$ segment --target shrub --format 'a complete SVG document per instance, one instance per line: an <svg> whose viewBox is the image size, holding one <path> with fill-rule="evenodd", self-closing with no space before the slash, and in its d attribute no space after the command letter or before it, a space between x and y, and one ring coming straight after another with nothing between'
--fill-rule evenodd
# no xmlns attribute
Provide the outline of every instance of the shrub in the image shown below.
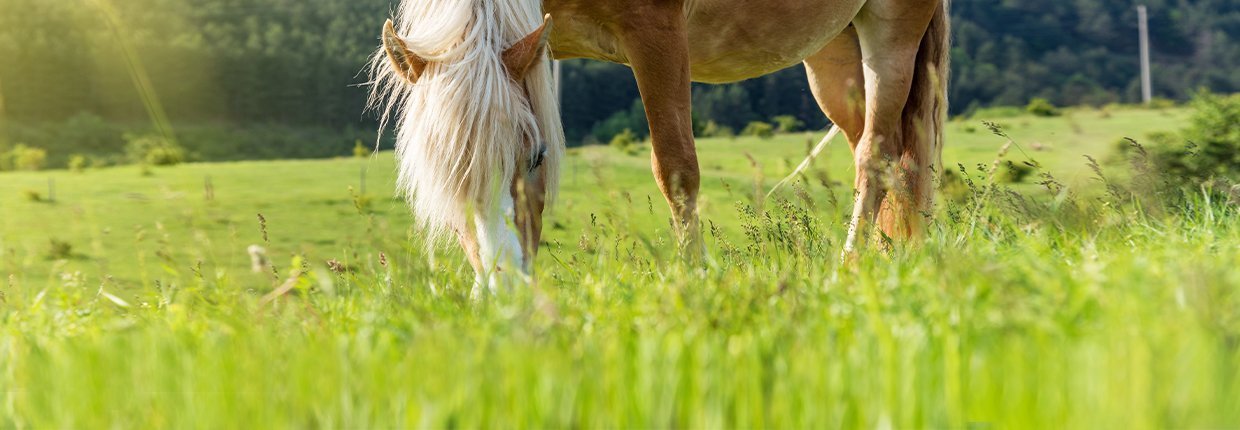
<svg viewBox="0 0 1240 430"><path fill-rule="evenodd" d="M709 120L703 128L701 135L703 137L715 137L730 138L735 137L735 133L732 128L718 123L713 120Z"/></svg>
<svg viewBox="0 0 1240 430"><path fill-rule="evenodd" d="M89 163L87 157L83 155L79 154L74 154L69 157L67 168L71 171L76 172L83 172L87 168Z"/></svg>
<svg viewBox="0 0 1240 430"><path fill-rule="evenodd" d="M781 115L773 118L772 121L775 125L777 133L794 133L802 130L805 124L794 116L790 115Z"/></svg>
<svg viewBox="0 0 1240 430"><path fill-rule="evenodd" d="M1026 107L1026 111L1036 116L1043 117L1052 117L1059 116L1062 112L1048 100L1043 98L1033 98Z"/></svg>
<svg viewBox="0 0 1240 430"><path fill-rule="evenodd" d="M1011 161L1006 161L1003 166L1002 170L999 174L999 180L1002 182L1012 184L1022 183L1024 180L1035 172L1035 167L1025 164L1018 164Z"/></svg>
<svg viewBox="0 0 1240 430"><path fill-rule="evenodd" d="M1148 108L1158 110L1173 108L1177 107L1179 105L1174 100L1166 98L1158 97L1154 97L1147 105Z"/></svg>
<svg viewBox="0 0 1240 430"><path fill-rule="evenodd" d="M1169 134L1150 135L1151 156L1155 164L1170 178L1197 183L1216 178L1240 180L1240 95L1223 96L1200 92L1190 105L1195 109L1188 127L1179 137Z"/></svg>
<svg viewBox="0 0 1240 430"><path fill-rule="evenodd" d="M364 158L371 154L370 149L365 146L359 138L355 143L353 150L353 156L356 158Z"/></svg>
<svg viewBox="0 0 1240 430"><path fill-rule="evenodd" d="M171 166L179 164L184 161L184 157L183 150L176 146L172 145L153 147L148 153L146 159L147 163L158 166Z"/></svg>
<svg viewBox="0 0 1240 430"><path fill-rule="evenodd" d="M139 164L158 166L174 166L185 161L185 150L175 142L161 136L153 135L126 135L127 144L125 150L130 161Z"/></svg>
<svg viewBox="0 0 1240 430"><path fill-rule="evenodd" d="M630 129L625 129L621 132L613 136L609 143L609 146L623 152L630 154L636 154L638 139L634 132Z"/></svg>
<svg viewBox="0 0 1240 430"><path fill-rule="evenodd" d="M755 121L749 123L743 131L742 134L746 136L752 136L764 139L768 139L773 137L775 133L775 127L768 123L759 121Z"/></svg>
<svg viewBox="0 0 1240 430"><path fill-rule="evenodd" d="M63 240L53 239L49 239L48 250L47 248L46 256L48 260L62 260L71 258L73 255L73 247L71 243Z"/></svg>
<svg viewBox="0 0 1240 430"><path fill-rule="evenodd" d="M32 189L24 189L22 193L23 198L28 201L37 203L45 201L40 191Z"/></svg>
<svg viewBox="0 0 1240 430"><path fill-rule="evenodd" d="M30 147L24 144L16 144L5 156L8 160L6 164L15 170L19 170L34 171L42 169L46 164L47 158L47 151L41 148Z"/></svg>

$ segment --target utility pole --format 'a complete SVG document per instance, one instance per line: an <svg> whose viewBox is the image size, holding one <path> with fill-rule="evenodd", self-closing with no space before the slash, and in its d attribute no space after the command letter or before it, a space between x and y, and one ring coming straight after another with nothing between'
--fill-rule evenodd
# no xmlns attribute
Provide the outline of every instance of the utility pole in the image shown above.
<svg viewBox="0 0 1240 430"><path fill-rule="evenodd" d="M6 119L5 102L3 92L3 83L0 81L0 150L6 147L8 137L6 125L7 117Z"/></svg>
<svg viewBox="0 0 1240 430"><path fill-rule="evenodd" d="M562 106L562 65L560 60L553 60L553 80L554 82L557 100L557 104Z"/></svg>
<svg viewBox="0 0 1240 430"><path fill-rule="evenodd" d="M1150 62L1149 31L1148 22L1148 14L1146 5L1138 5L1137 7L1139 18L1140 46L1141 75L1142 85L1142 102L1145 104L1150 104L1152 100L1152 84Z"/></svg>

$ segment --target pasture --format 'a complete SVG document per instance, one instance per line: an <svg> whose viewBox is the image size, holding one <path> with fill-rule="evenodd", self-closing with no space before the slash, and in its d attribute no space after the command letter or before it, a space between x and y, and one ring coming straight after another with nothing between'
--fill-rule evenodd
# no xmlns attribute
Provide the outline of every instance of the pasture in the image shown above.
<svg viewBox="0 0 1240 430"><path fill-rule="evenodd" d="M1240 214L1235 202L1197 198L1158 214L1109 199L1083 154L1105 161L1117 140L1181 128L1186 110L1073 110L1063 117L981 117L950 123L944 159L949 166L964 165L974 183L962 200L943 200L924 245L868 251L849 261L839 259L851 198L852 168L842 139L816 164L808 182L764 200L765 190L798 163L818 133L700 141L703 215L710 258L701 267L674 258L667 207L649 175L649 153L590 147L572 150L532 283L480 301L468 299L474 272L453 247L427 253L403 202L395 197L391 154L359 159L193 164L144 172L136 167L0 175L0 426L47 428L150 427L259 428L282 427L688 427L1216 428L1240 426ZM1072 192L1049 193L1032 178L996 191L989 169L1000 155L1018 163L1033 158ZM246 248L265 247L271 263L255 274ZM1006 141L980 122L990 119L1017 144L1000 153ZM1127 166L1103 164L1107 177L1124 177Z"/></svg>

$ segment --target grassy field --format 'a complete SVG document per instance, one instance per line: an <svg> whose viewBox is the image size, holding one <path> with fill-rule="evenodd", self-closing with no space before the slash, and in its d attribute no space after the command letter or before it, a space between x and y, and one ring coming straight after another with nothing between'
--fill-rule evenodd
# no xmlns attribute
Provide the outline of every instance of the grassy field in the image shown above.
<svg viewBox="0 0 1240 430"><path fill-rule="evenodd" d="M758 197L801 158L814 134L700 142L710 260L702 267L688 267L672 254L665 205L649 176L648 154L626 155L601 146L572 152L559 205L553 210L534 283L478 302L467 298L474 276L455 249L427 253L401 201L391 197L393 167L389 153L366 159L184 165L143 174L138 168L0 175L0 427L402 428L407 427L672 427L1233 428L1240 424L1240 214L1235 202L1198 197L1157 211L1101 196L1083 154L1105 160L1118 138L1180 128L1186 110L1079 110L1058 118L995 118L1016 143L1005 155L1018 163L1032 157L1072 191L1055 194L1030 184L991 190L985 173L1006 141L975 120L951 123L946 163L965 165L975 183L964 200L944 203L924 245L864 253L848 263L839 260L852 176L846 144L838 142L810 176L816 179L768 202ZM253 274L246 247L265 246L275 267Z"/></svg>

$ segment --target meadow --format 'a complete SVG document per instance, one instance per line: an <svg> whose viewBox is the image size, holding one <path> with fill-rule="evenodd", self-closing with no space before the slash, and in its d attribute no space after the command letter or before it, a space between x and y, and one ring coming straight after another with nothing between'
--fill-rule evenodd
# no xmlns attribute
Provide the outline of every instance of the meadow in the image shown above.
<svg viewBox="0 0 1240 430"><path fill-rule="evenodd" d="M700 141L707 262L693 266L675 257L664 204L650 176L648 152L591 147L572 150L532 282L477 301L469 299L474 273L452 247L427 249L394 189L391 154L349 159L195 164L149 169L138 167L0 174L0 427L22 428L183 427L471 428L476 427L1223 428L1240 426L1240 206L1211 192L1189 195L1175 205L1145 205L1115 197L1083 155L1095 156L1107 181L1130 176L1127 164L1106 162L1119 139L1179 129L1187 110L1072 110L1062 117L982 116L950 123L945 162L968 173L960 196L943 200L924 244L873 248L848 261L838 258L850 206L852 169L846 144L838 141L800 184L766 199L764 193L802 158L818 133ZM1048 175L1020 184L998 184L993 165L999 160L1036 161ZM271 264L253 273L246 248L265 247ZM992 133L982 120L990 120L1006 137Z"/></svg>

